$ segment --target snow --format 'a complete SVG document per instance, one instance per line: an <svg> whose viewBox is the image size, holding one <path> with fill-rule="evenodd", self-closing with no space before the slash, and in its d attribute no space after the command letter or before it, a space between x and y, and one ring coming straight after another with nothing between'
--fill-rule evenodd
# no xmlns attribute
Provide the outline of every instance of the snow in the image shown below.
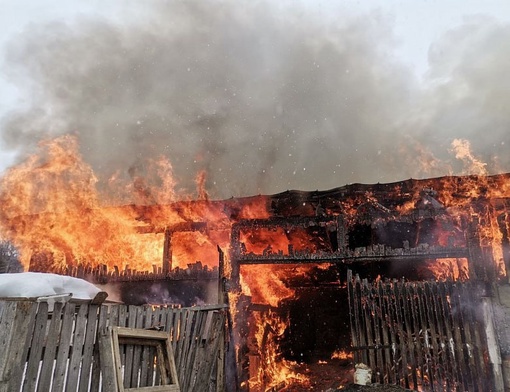
<svg viewBox="0 0 510 392"><path fill-rule="evenodd" d="M72 298L77 299L93 299L101 289L82 279L54 274L48 273L25 272L23 273L10 273L0 274L0 297L24 297L28 298L66 294L72 294Z"/></svg>

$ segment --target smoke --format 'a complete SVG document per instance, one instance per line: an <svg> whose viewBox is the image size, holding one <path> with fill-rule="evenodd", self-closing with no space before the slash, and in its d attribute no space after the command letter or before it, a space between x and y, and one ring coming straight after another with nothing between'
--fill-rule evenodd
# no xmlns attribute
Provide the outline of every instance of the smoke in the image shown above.
<svg viewBox="0 0 510 392"><path fill-rule="evenodd" d="M510 170L510 155L506 155L509 93L508 78L502 77L509 65L509 27L482 18L466 21L466 25L451 32L430 50L430 73L425 89L393 55L395 40L392 34L392 20L375 12L362 17L340 15L329 23L297 6L280 7L266 2L184 2L155 3L137 18L123 23L88 18L77 22L34 26L10 46L4 68L30 98L27 106L3 118L0 124L5 145L20 152L20 160L33 150L38 140L74 132L80 141L81 153L103 183L114 174L127 177L134 171L142 177L147 160L163 155L169 159L182 189L194 190L196 173L207 172L205 191L213 198L278 192L288 189L326 189L353 182L388 182L406 178L450 174L463 169L451 153L451 142L456 139L470 140L473 158L487 163L487 171Z"/></svg>

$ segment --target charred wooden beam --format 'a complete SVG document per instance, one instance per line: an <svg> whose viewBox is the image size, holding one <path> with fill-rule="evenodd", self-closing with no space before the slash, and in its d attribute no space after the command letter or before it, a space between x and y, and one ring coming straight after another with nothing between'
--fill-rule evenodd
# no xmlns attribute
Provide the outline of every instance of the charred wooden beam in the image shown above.
<svg viewBox="0 0 510 392"><path fill-rule="evenodd" d="M205 232L207 229L207 222L182 222L174 225L163 227L158 227L153 225L141 226L136 227L137 233L142 234L147 234L152 233L156 234L160 233L164 233L168 230L171 232L185 232L196 231Z"/></svg>
<svg viewBox="0 0 510 392"><path fill-rule="evenodd" d="M240 256L236 261L240 264L295 264L324 262L331 263L343 263L366 262L390 260L414 260L433 259L456 258L466 258L470 255L469 248L428 246L423 246L415 248L398 248L394 249L380 245L375 246L360 248L353 251L348 249L340 250L336 252L323 252L295 251L291 254L283 254L283 250L277 253L273 253L258 255L251 253Z"/></svg>

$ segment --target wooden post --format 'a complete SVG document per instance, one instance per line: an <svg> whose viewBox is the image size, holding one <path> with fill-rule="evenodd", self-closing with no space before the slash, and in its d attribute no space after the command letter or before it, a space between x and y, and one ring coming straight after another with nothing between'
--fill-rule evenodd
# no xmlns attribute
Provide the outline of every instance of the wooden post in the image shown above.
<svg viewBox="0 0 510 392"><path fill-rule="evenodd" d="M225 363L226 341L226 323L224 321L220 328L219 346L217 360L216 389L217 392L225 392ZM219 266L218 269L218 304L223 305L227 303L226 298L225 284L224 257L224 253L218 245Z"/></svg>
<svg viewBox="0 0 510 392"><path fill-rule="evenodd" d="M168 228L166 228L164 234L164 246L163 250L162 271L165 276L166 275L170 272L172 271L172 231Z"/></svg>
<svg viewBox="0 0 510 392"><path fill-rule="evenodd" d="M19 390L21 386L25 359L27 354L35 318L38 303L26 301L7 301L0 304L0 392L7 392Z"/></svg>
<svg viewBox="0 0 510 392"><path fill-rule="evenodd" d="M500 350L494 325L494 317L491 297L483 296L482 301L484 323L487 340L489 358L489 362L492 368L495 392L504 392L504 386L502 370L502 362Z"/></svg>

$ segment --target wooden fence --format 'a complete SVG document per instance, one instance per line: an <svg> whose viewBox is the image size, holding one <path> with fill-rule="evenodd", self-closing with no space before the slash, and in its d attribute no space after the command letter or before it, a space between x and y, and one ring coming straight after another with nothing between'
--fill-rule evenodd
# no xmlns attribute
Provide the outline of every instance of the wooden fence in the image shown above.
<svg viewBox="0 0 510 392"><path fill-rule="evenodd" d="M396 384L417 390L432 391L478 391L483 392L493 390L493 382L487 352L487 344L481 308L480 290L473 283L380 281L371 284L357 276L353 278L349 270L348 289L351 314L351 332L355 363L366 363L372 370L373 381L385 384Z"/></svg>
<svg viewBox="0 0 510 392"><path fill-rule="evenodd" d="M175 308L160 306L93 305L89 303L72 302L51 304L51 311L47 302L23 301L0 301L0 392L25 391L60 391L93 392L106 391L108 380L103 380L99 352L99 335L108 326L161 329L169 333L174 354L181 391L198 392L222 390L223 386L221 377L223 364L218 358L224 339L225 318L227 310L222 306L209 306L185 308ZM123 376L125 388L141 387L142 372L147 368L142 351L126 344L122 349Z"/></svg>

